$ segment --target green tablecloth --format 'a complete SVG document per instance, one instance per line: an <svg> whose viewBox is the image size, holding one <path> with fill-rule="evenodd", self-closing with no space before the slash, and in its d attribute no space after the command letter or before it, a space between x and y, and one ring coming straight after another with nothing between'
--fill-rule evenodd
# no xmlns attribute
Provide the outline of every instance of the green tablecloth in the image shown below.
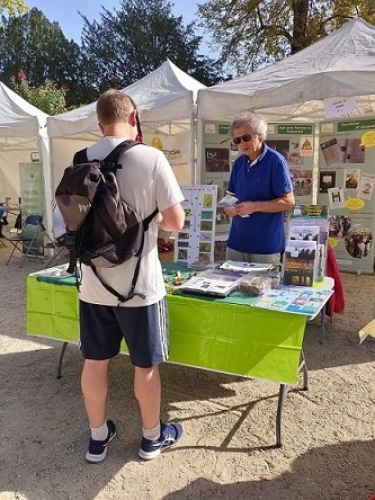
<svg viewBox="0 0 375 500"><path fill-rule="evenodd" d="M170 321L170 361L176 363L227 373L270 380L293 385L297 382L299 364L307 316L248 307L253 298L231 296L224 299L216 299L175 294L168 294L168 302ZM30 274L27 279L27 334L34 335L71 342L77 342L79 337L78 312L78 292L71 279L50 279L47 271ZM182 269L181 265L162 263L167 273ZM122 349L126 354L126 346ZM232 303L240 300L242 303ZM184 269L184 273L190 272Z"/></svg>

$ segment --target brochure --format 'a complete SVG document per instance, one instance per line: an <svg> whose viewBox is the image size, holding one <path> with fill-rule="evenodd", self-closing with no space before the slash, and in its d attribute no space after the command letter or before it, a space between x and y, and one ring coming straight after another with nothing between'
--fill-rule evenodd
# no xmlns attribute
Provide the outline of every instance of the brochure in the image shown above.
<svg viewBox="0 0 375 500"><path fill-rule="evenodd" d="M252 306L283 312L287 312L301 314L314 317L323 307L333 293L333 289L323 288L317 288L281 287L277 289L272 289L261 296Z"/></svg>

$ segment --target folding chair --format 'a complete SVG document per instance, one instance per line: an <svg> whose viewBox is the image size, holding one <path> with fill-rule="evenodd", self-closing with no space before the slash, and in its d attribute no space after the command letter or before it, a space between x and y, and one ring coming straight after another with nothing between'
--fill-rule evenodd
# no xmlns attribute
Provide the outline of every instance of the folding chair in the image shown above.
<svg viewBox="0 0 375 500"><path fill-rule="evenodd" d="M49 236L47 232L45 232L46 238L47 236L48 242L43 247L48 250L53 252L51 259L47 261L45 268L49 268L54 262L60 259L65 257L64 252L66 248L66 240L65 235L53 239Z"/></svg>
<svg viewBox="0 0 375 500"><path fill-rule="evenodd" d="M39 215L30 215L26 217L22 230L14 236L8 235L4 235L7 241L8 241L14 246L6 264L8 265L15 251L18 250L24 254L19 267L22 267L26 259L36 258L42 262L44 262L44 258L36 253L33 247L35 241L39 233L43 226L42 222L43 218Z"/></svg>

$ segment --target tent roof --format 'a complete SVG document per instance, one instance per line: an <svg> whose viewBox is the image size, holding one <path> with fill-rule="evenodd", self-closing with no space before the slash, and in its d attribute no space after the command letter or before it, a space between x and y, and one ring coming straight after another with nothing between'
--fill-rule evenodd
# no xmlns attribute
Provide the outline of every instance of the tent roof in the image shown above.
<svg viewBox="0 0 375 500"><path fill-rule="evenodd" d="M336 31L305 49L270 66L236 79L199 91L198 96L198 117L207 117L231 115L247 110L253 110L277 119L317 121L325 118L323 99L333 97L341 97L364 96L357 99L357 114L375 113L375 27L356 17Z"/></svg>
<svg viewBox="0 0 375 500"><path fill-rule="evenodd" d="M29 103L0 81L0 137L37 137L40 127L45 126L47 115L43 112Z"/></svg>
<svg viewBox="0 0 375 500"><path fill-rule="evenodd" d="M132 97L141 111L141 123L159 123L190 119L193 112L198 90L206 87L185 73L170 61L168 59L157 69L141 79L122 90ZM77 134L98 132L96 112L96 102L63 114L47 118L49 137L63 137Z"/></svg>

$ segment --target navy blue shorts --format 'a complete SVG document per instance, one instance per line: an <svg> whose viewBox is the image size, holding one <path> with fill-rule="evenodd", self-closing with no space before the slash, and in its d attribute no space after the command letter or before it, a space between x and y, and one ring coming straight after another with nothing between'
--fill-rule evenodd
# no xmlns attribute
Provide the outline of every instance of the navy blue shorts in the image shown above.
<svg viewBox="0 0 375 500"><path fill-rule="evenodd" d="M155 366L168 359L169 351L169 334L168 313L166 299L164 298L156 304L140 307L116 307L92 304L80 301L80 339L82 355L84 359L102 360L111 359L119 353L121 341L125 339L132 364L139 367L147 368Z"/></svg>

